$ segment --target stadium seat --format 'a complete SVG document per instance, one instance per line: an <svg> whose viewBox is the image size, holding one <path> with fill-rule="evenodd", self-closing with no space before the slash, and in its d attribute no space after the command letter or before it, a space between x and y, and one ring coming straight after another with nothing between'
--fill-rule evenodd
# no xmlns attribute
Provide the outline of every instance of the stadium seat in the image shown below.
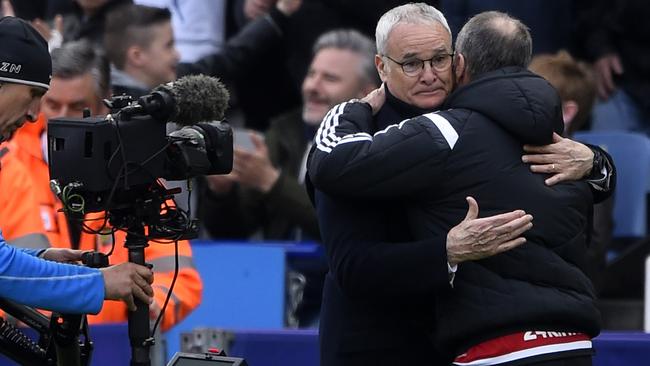
<svg viewBox="0 0 650 366"><path fill-rule="evenodd" d="M613 158L617 171L617 184L614 194L613 231L612 235L613 241L607 249L606 266L598 285L599 296L602 300L599 305L606 326L610 329L642 329L644 278L645 262L650 246L648 238L647 203L648 188L650 184L650 139L643 134L619 131L600 131L596 132L581 132L574 135L575 140L599 146L608 152Z"/></svg>
<svg viewBox="0 0 650 366"><path fill-rule="evenodd" d="M579 132L574 135L575 140L599 146L611 155L616 165L617 173L617 186L615 192L614 215L614 227L613 238L618 239L641 238L647 236L647 207L646 196L650 182L650 140L646 135L637 133L627 132L610 131L608 132Z"/></svg>

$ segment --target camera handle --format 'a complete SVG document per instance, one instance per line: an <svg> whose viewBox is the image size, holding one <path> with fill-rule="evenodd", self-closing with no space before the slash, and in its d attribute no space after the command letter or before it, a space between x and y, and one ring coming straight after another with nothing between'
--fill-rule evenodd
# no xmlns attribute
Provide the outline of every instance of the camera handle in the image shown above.
<svg viewBox="0 0 650 366"><path fill-rule="evenodd" d="M150 333L149 306L135 297L135 303L137 307L136 311L128 313L128 329L131 348L131 366L151 366L150 353L150 348L155 342ZM145 235L144 226L140 220L134 220L137 221L130 226L126 236L125 247L128 251L128 260L133 263L146 266L144 250L148 245Z"/></svg>

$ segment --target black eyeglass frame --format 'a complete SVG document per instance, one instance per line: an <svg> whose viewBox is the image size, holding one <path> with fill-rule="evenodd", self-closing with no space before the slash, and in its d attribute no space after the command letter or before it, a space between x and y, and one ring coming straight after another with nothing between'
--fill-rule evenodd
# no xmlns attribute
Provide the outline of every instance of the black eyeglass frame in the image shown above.
<svg viewBox="0 0 650 366"><path fill-rule="evenodd" d="M423 72L424 68L424 64L428 61L431 68L437 72L442 72L447 70L453 63L453 57L455 56L455 52L450 53L441 53L435 54L432 58L423 60L417 58L402 62L396 60L387 55L382 55L401 67L401 68L405 75L413 77L419 75ZM442 68L434 66L434 62L433 60L441 56L450 57L451 62L445 65ZM407 64L415 61L419 62L420 66L417 71L411 72L407 72L404 67L406 63Z"/></svg>

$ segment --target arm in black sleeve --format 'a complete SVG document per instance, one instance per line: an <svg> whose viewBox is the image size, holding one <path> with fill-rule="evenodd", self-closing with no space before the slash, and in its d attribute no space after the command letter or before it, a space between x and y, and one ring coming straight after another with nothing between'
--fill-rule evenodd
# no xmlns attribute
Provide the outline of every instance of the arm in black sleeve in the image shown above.
<svg viewBox="0 0 650 366"><path fill-rule="evenodd" d="M448 156L458 137L457 133L448 121L439 114L427 114L393 125L372 135L365 132L372 129L372 115L369 104L351 101L336 106L327 114L315 136L314 143L308 162L308 171L311 181L315 187L331 194L370 198L403 196L420 190L433 188Z"/></svg>
<svg viewBox="0 0 650 366"><path fill-rule="evenodd" d="M292 224L300 227L309 238L316 240L320 240L320 235L318 226L318 222L314 208L311 203L305 188L296 178L281 171L280 176L269 192L265 195L264 202L266 214L271 217L282 217Z"/></svg>
<svg viewBox="0 0 650 366"><path fill-rule="evenodd" d="M212 193L209 188L205 187L205 192L200 202L199 217L210 236L215 239L245 239L261 228L265 228L267 224L275 218L281 218L290 224L300 227L309 238L318 240L320 236L316 214L305 189L296 178L281 172L280 176L269 192L264 193L235 184L230 192L221 194ZM264 233L272 239L286 239L284 231L275 231Z"/></svg>
<svg viewBox="0 0 650 366"><path fill-rule="evenodd" d="M207 186L203 188L204 193L200 202L198 216L210 236L215 239L247 239L259 226L260 219L256 214L261 210L248 210L244 207L250 200L242 194L240 185L235 184L230 192L221 194L213 193Z"/></svg>
<svg viewBox="0 0 650 366"><path fill-rule="evenodd" d="M314 193L324 246L327 252L330 271L343 291L350 296L358 296L384 298L389 297L417 301L422 299L422 295L429 294L433 291L450 288L446 251L446 237L438 237L420 241L404 242L387 242L381 207L367 205L362 201L354 201L332 197L316 189Z"/></svg>
<svg viewBox="0 0 650 366"><path fill-rule="evenodd" d="M613 160L610 155L601 148L594 145L586 145L594 152L594 159L592 171L587 180L594 196L594 202L598 203L602 202L611 196L616 186L616 169Z"/></svg>
<svg viewBox="0 0 650 366"><path fill-rule="evenodd" d="M281 42L289 18L273 7L267 15L260 17L246 25L239 33L227 41L223 49L216 53L204 57L194 63L182 63L178 65L178 77L193 74L204 74L230 80L237 80L244 76L249 69L262 62L261 58L272 50L276 49Z"/></svg>

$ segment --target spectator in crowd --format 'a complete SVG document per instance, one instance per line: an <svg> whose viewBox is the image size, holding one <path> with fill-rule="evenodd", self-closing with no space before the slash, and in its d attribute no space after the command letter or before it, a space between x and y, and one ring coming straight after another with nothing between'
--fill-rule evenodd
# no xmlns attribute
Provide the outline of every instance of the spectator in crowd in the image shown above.
<svg viewBox="0 0 650 366"><path fill-rule="evenodd" d="M112 81L115 94L124 93L137 97L147 93L156 86L176 79L178 70L178 75L196 74L201 73L237 82L251 67L260 63L259 58L267 55L278 44L282 34L282 26L288 16L294 13L301 6L301 0L280 0L270 15L245 28L240 34L228 41L221 51L208 55L193 63L178 64L179 54L175 47L174 35L171 26L171 13L166 9L137 5L129 5L121 7L110 13L107 20L105 39L106 52L112 67Z"/></svg>
<svg viewBox="0 0 650 366"><path fill-rule="evenodd" d="M225 19L225 0L191 0L187 1L163 0L135 0L136 4L170 9L171 14L176 46L180 54L180 61L189 63L195 62L201 58L219 51L224 43Z"/></svg>
<svg viewBox="0 0 650 366"><path fill-rule="evenodd" d="M49 261L67 262L80 260L81 252L67 249L18 250L7 244L0 234L0 254L3 255L0 286L0 295L23 304L68 313L97 313L102 307L104 299L123 300L131 311L136 309L134 297L151 304L153 292L150 284L153 280L153 274L148 268L130 263L126 263L100 270L65 264L57 264ZM0 21L0 58L8 67L0 71L0 140L8 139L28 120L33 121L38 112L41 97L49 87L51 63L46 41L28 23L13 17L2 17ZM15 192L4 192L5 195L11 195ZM39 260L38 256L50 261Z"/></svg>
<svg viewBox="0 0 650 366"><path fill-rule="evenodd" d="M588 2L582 10L581 15L578 19L578 42L582 56L594 63L594 68L598 101L594 108L591 125L593 130L621 130L634 131L650 134L650 97L650 31L650 25L641 14L650 14L650 3L642 0L623 0L614 2L602 0Z"/></svg>
<svg viewBox="0 0 650 366"><path fill-rule="evenodd" d="M88 42L80 41L66 44L52 53L52 77L50 88L43 98L41 107L43 123L58 117L82 118L84 108L89 108L93 114L107 113L106 107L101 102L110 92L110 82L107 62ZM27 155L31 168L30 172L37 184L33 194L41 200L42 207L48 207L50 211L44 218L57 217L58 231L58 240L51 243L56 247L70 247L107 253L111 250L112 242L110 234L99 235L80 233L78 220L70 220L71 226L62 218L63 214L54 210L61 206L49 188L48 167L45 157L47 151L39 150L41 146L39 136L34 136L30 139L24 138L19 141L38 145L20 145L31 153ZM162 320L162 329L166 330L183 319L200 303L202 288L201 279L193 264L191 248L188 241L179 241L179 274L173 289L172 297ZM145 250L145 257L148 263L152 263L156 278L153 284L153 301L150 306L150 314L153 319L157 317L169 290L174 272L175 255L173 246L152 243ZM127 320L127 310L121 303L106 303L100 313L89 317L89 323L123 322ZM115 247L110 257L110 263L128 262L128 252L124 245L125 233L119 230L115 235ZM88 215L86 224L96 230L100 229L103 221L95 218L103 217L104 213ZM72 237L66 237L67 231L71 231Z"/></svg>
<svg viewBox="0 0 650 366"><path fill-rule="evenodd" d="M292 89L288 91L283 87L289 80L281 80L284 68L281 64L284 59L283 42L289 34L287 27L293 14L302 6L303 0L278 0L264 14L242 28L224 44L220 51L204 57L193 63L182 63L179 67L179 75L202 73L220 78L228 84L233 96L229 118L235 124L258 130L265 130L269 124L268 117L287 110L298 96ZM255 94L261 92L251 87L251 80L256 80L254 85L273 85L274 93L262 99L257 98L249 99L246 91L251 91ZM269 77L280 82L271 82L265 77L255 78L259 75L273 75ZM275 70L272 74L264 70Z"/></svg>
<svg viewBox="0 0 650 366"><path fill-rule="evenodd" d="M99 49L103 49L103 39L107 14L111 11L126 4L131 4L133 0L74 0L72 11L63 15L62 23L63 27L63 43L67 42L84 39L92 43L95 48Z"/></svg>
<svg viewBox="0 0 650 366"><path fill-rule="evenodd" d="M561 51L556 54L543 54L533 57L529 69L547 79L557 90L562 101L562 112L565 126L564 135L570 137L588 123L596 97L595 81L591 67L584 63L576 60L567 51ZM590 244L587 253L586 269L598 292L601 286L602 276L605 266L607 249L611 247L613 228L613 214L614 198L610 197L602 202L595 205L594 210Z"/></svg>
<svg viewBox="0 0 650 366"><path fill-rule="evenodd" d="M168 9L164 9L139 5L125 5L109 13L107 18L104 42L106 53L111 64L111 78L113 90L113 94L126 94L136 98L149 93L157 85L176 80L176 69L179 59L179 55L175 47L173 30L171 24L171 14Z"/></svg>
<svg viewBox="0 0 650 366"><path fill-rule="evenodd" d="M363 96L378 86L379 82L373 61L374 45L370 39L353 30L336 30L321 35L314 46L314 55L309 71L302 84L303 106L274 119L264 136L248 131L253 146L248 149L235 145L233 173L225 176L206 176L208 190L204 200L200 216L208 232L215 238L247 238L255 234L265 240L320 240L316 215L303 186L306 158L315 129L330 108L342 101ZM307 281L304 294L298 308L290 312L291 318L295 315L298 327L312 324L320 305L323 276L326 270L324 263L306 268L295 268Z"/></svg>
<svg viewBox="0 0 650 366"><path fill-rule="evenodd" d="M596 96L596 91L594 77L590 66L573 58L568 52L563 50L553 54L541 54L534 57L529 65L529 69L545 78L556 88L562 101L562 108L565 127L562 135L570 137L577 131L583 128L588 122Z"/></svg>
<svg viewBox="0 0 650 366"><path fill-rule="evenodd" d="M357 0L353 1L311 0L305 2L295 15L288 19L283 26L286 30L283 42L273 50L272 56L265 59L265 67L248 70L243 81L236 84L233 93L243 114L247 127L263 131L268 127L270 120L288 110L299 107L301 103L300 88L312 58L311 48L318 37L325 32L335 29L349 28L358 30L368 36L372 36L376 22L385 11L404 2L404 0ZM229 18L231 27L228 32L233 34L248 23L264 18L267 11L272 15L274 5L277 6L279 0L237 0L229 2ZM274 93L270 95L256 85L274 85ZM269 73L269 69L275 72Z"/></svg>
<svg viewBox="0 0 650 366"><path fill-rule="evenodd" d="M599 333L600 319L591 282L583 272L589 216L591 212L592 194L585 181L563 183L550 190L540 175L533 174L521 160L522 143L536 144L551 143L554 129L559 134L564 128L558 95L552 86L542 78L526 70L531 57L532 40L525 24L503 13L491 11L476 15L460 30L456 45L454 78L460 87L445 101L442 112L426 114L387 128L371 136L373 113L381 108L385 100L384 89L379 89L366 99L369 105L360 102L343 104L327 116L315 139L317 143L309 163L310 177L316 186L334 194L369 198L408 197L412 202L408 210L410 229L417 238L435 237L447 231L452 223L461 220L464 214L463 199L470 194L481 200L483 213L496 214L520 207L535 216L535 226L528 232L526 245L481 261L462 263L453 282L454 291L438 295L435 308L435 338L440 348L453 353L456 363L478 363L490 359L497 364L516 360L529 364L544 360L568 360L581 365L591 364L591 338ZM560 335L551 341L503 346L507 339L526 339L525 333L534 327L561 332L579 332ZM449 69L452 63L450 52L444 49L430 61L434 70ZM423 61L407 61L402 64L404 74L415 76L425 71ZM404 50L389 42L385 49L387 58ZM513 304L518 305L507 312L502 310ZM572 288L570 295L561 290ZM538 304L550 300L545 307Z"/></svg>
<svg viewBox="0 0 650 366"><path fill-rule="evenodd" d="M464 220L448 232L431 239L407 242L413 238L404 228L409 227L404 206L409 200L399 199L378 201L366 200L361 201L328 195L316 190L314 194L323 242L327 249L330 271L326 278L321 317L321 358L324 365L354 364L360 362L381 364L400 363L430 363L443 362L429 338L434 326L433 313L435 293L448 290L455 271L453 264L488 257L522 244L525 239L520 237L532 218L520 210L478 219L478 206L472 198L468 199L470 207ZM451 61L445 70L439 63L433 69L433 61L451 57L451 35L445 20L435 8L420 3L398 7L386 13L377 26L377 54L375 62L386 89L386 102L374 118L373 129L380 130L393 123L429 112L442 104L452 87ZM554 159L535 162L535 169L547 170L561 163L562 173L547 179L550 185L561 179L582 177L592 170L592 151L567 139L545 147L553 152ZM419 60L429 60L420 64L424 70L414 77L405 74L402 65ZM586 155L585 162L570 164L567 152L556 155L560 148ZM396 354L393 349L411 349L408 355Z"/></svg>
<svg viewBox="0 0 650 366"><path fill-rule="evenodd" d="M533 40L533 54L544 53L553 53L561 49L572 46L572 37L568 36L575 30L576 7L581 0L530 0L523 2L516 0L441 0L439 9L444 13L454 37L469 18L482 12L491 10L500 11L511 15L519 19L528 26Z"/></svg>
<svg viewBox="0 0 650 366"><path fill-rule="evenodd" d="M286 35L289 18L302 6L302 0L279 0L264 17L260 17L243 28L227 42L221 50L206 56L193 63L182 63L179 67L179 75L202 73L221 78L236 85L240 84L250 73L253 68L259 67L261 59L272 57L277 58L277 53L283 39ZM263 69L268 69L268 60L265 60Z"/></svg>
<svg viewBox="0 0 650 366"><path fill-rule="evenodd" d="M311 48L319 36L330 30L346 28L354 29L367 36L372 36L377 21L384 12L403 3L403 0L358 0L354 2L344 1L318 0L312 0L304 3L295 16L288 21L286 26L288 30L283 49L286 51L286 57L280 58L278 66L282 65L289 73L294 84L300 87L312 58ZM272 11L273 7L280 0L236 0L231 3L231 12L236 28L240 28ZM435 5L436 1L427 1L428 4Z"/></svg>
<svg viewBox="0 0 650 366"><path fill-rule="evenodd" d="M249 131L253 145L247 149L235 145L233 173L206 177L209 188L202 214L203 221L210 234L216 238L247 238L261 229L263 240L301 240L303 236L295 236L301 232L306 238L319 239L319 233L315 213L303 186L305 167L305 156L316 128L329 109L338 103L354 98L360 98L378 86L378 77L373 64L374 46L370 40L356 31L339 30L323 34L314 45L314 57L302 86L303 106L274 120L264 136Z"/></svg>

